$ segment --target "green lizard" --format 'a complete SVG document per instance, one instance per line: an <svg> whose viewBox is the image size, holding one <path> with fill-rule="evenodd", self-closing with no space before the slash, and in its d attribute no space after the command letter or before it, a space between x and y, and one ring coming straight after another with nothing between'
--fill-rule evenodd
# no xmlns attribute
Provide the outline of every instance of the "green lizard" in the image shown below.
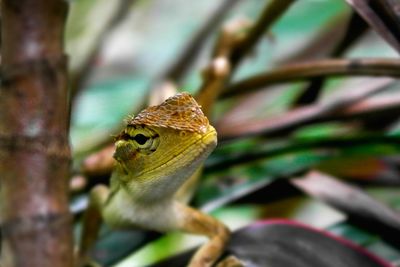
<svg viewBox="0 0 400 267"><path fill-rule="evenodd" d="M87 259L88 251L95 241L102 219L111 227L120 228L140 228L162 232L177 230L206 236L210 239L193 256L188 266L193 267L202 267L213 266L221 255L230 237L230 232L225 225L212 217L186 205L176 200L176 193L183 184L193 176L198 175L199 168L217 144L217 134L195 100L188 93L180 93L168 99L159 105L150 107L139 113L136 117L128 119L126 128L116 137L114 158L116 163L111 179L110 188L103 185L96 186L91 192L89 205L85 215L83 230L78 256L77 266L81 266ZM217 266L242 266L237 259L230 257Z"/></svg>

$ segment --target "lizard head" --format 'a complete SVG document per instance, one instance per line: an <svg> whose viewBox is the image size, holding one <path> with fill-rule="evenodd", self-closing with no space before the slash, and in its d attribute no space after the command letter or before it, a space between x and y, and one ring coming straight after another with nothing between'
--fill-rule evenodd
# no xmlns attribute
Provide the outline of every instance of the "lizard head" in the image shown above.
<svg viewBox="0 0 400 267"><path fill-rule="evenodd" d="M205 159L212 151L215 147L217 142L217 135L215 130L211 125L192 96L186 93L181 93L169 98L159 105L146 108L135 117L128 119L126 128L116 137L116 149L114 156L117 162L117 168L124 172L129 179L146 180L167 176L179 176L190 175Z"/></svg>

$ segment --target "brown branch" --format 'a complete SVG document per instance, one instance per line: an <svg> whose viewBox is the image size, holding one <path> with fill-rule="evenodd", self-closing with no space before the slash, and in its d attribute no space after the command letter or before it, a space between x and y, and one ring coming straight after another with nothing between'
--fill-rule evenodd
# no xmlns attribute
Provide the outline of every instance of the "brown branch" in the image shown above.
<svg viewBox="0 0 400 267"><path fill-rule="evenodd" d="M211 117L214 104L223 88L228 77L230 73L230 65L225 57L217 57L211 61L209 65L204 69L203 74L203 83L200 89L198 94L196 95L196 99L200 106L201 106L204 113L207 117Z"/></svg>
<svg viewBox="0 0 400 267"><path fill-rule="evenodd" d="M400 60L394 59L384 59L377 58L375 59L331 59L308 62L288 64L285 66L279 67L271 71L251 77L230 86L221 96L223 98L231 97L241 94L252 92L264 87L274 84L305 80L317 77L330 76L377 76L400 77Z"/></svg>
<svg viewBox="0 0 400 267"><path fill-rule="evenodd" d="M266 6L261 15L254 25L249 31L246 36L239 45L234 48L230 56L230 62L232 66L232 70L234 70L240 62L253 48L263 35L269 28L296 0L274 0Z"/></svg>
<svg viewBox="0 0 400 267"><path fill-rule="evenodd" d="M1 0L2 20L1 30L2 45L1 49L2 59L2 83L0 93L0 136L1 210L3 242L2 251L2 266L11 267L22 267L26 266L37 267L71 267L73 246L71 220L68 204L68 181L70 155L68 143L68 113L66 71L66 58L63 53L63 37L67 6L66 1L38 0Z"/></svg>
<svg viewBox="0 0 400 267"><path fill-rule="evenodd" d="M210 117L212 112L213 107L225 84L231 73L231 66L228 58L232 51L239 41L241 37L241 32L248 26L248 22L241 19L233 19L224 25L215 44L211 60L207 67L203 71L203 81L197 94L196 97L197 102L202 106L202 109L206 116Z"/></svg>
<svg viewBox="0 0 400 267"><path fill-rule="evenodd" d="M204 72L203 83L199 91L197 98L198 102L203 106L203 110L208 117L210 115L212 107L219 96L241 60L247 55L268 29L289 7L296 0L273 0L270 4L269 2L256 22L251 28L248 21L237 19L228 22L223 28L214 49L212 61Z"/></svg>
<svg viewBox="0 0 400 267"><path fill-rule="evenodd" d="M257 135L268 135L268 136L286 133L302 126L329 118L337 115L346 116L346 114L353 112L358 113L357 109L352 110L352 106L356 105L368 97L381 91L386 89L393 81L390 79L385 79L363 84L358 87L352 86L345 90L349 92L341 98L326 104L315 104L293 109L281 115L270 118L251 120L231 122L231 120L222 120L216 125L221 140L240 138Z"/></svg>

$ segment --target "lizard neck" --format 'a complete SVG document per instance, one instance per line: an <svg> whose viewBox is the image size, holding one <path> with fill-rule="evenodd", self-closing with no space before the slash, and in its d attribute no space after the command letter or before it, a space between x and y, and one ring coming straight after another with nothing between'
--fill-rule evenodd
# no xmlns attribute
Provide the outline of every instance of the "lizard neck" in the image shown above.
<svg viewBox="0 0 400 267"><path fill-rule="evenodd" d="M173 199L175 194L184 182L191 177L196 170L200 167L209 153L202 153L204 154L197 157L187 165L179 170L175 170L169 173L165 172L161 175L158 173L150 171L138 177L134 177L130 174L125 174L122 170L115 169L113 176L127 191L132 200L136 202L153 203L165 201L169 199Z"/></svg>

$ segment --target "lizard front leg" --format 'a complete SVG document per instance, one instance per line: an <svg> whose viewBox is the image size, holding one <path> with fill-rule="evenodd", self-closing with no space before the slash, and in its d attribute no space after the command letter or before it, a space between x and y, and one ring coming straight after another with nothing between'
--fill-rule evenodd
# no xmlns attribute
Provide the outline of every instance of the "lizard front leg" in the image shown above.
<svg viewBox="0 0 400 267"><path fill-rule="evenodd" d="M182 219L180 219L179 230L190 233L207 236L210 240L198 250L192 258L188 266L191 267L209 267L214 265L223 252L230 238L230 231L223 223L208 215L176 201L176 208ZM242 263L234 257L229 257L228 260L225 260L216 266L233 267L243 267Z"/></svg>
<svg viewBox="0 0 400 267"><path fill-rule="evenodd" d="M188 266L191 267L208 267L213 266L221 255L229 240L230 235L230 231L224 224L210 216L188 206L176 201L174 203L174 212L170 213L167 208L161 208L158 214L166 212L173 223L169 226L170 230L179 230L190 233L207 236L210 240L199 249L192 258ZM81 267L90 262L88 255L90 249L94 244L97 238L100 227L104 214L102 214L106 203L110 198L110 190L105 185L98 185L91 191L89 203L88 207L84 215L82 235L76 260L75 267ZM163 232L167 229L157 229L161 225L165 226L166 221L160 223L146 218L144 223L142 220L143 227ZM242 267L243 265L235 258L229 256L228 260L224 260L216 266L220 267ZM118 222L128 228L136 228L138 221L134 218L126 218ZM137 214L143 219L143 215Z"/></svg>
<svg viewBox="0 0 400 267"><path fill-rule="evenodd" d="M109 188L103 185L98 185L94 187L90 193L88 208L86 209L83 220L82 232L80 241L78 249L75 260L75 266L78 267L85 266L89 261L88 255L90 249L96 241L100 228L103 219L101 214L102 208L104 204L108 198L109 194Z"/></svg>

